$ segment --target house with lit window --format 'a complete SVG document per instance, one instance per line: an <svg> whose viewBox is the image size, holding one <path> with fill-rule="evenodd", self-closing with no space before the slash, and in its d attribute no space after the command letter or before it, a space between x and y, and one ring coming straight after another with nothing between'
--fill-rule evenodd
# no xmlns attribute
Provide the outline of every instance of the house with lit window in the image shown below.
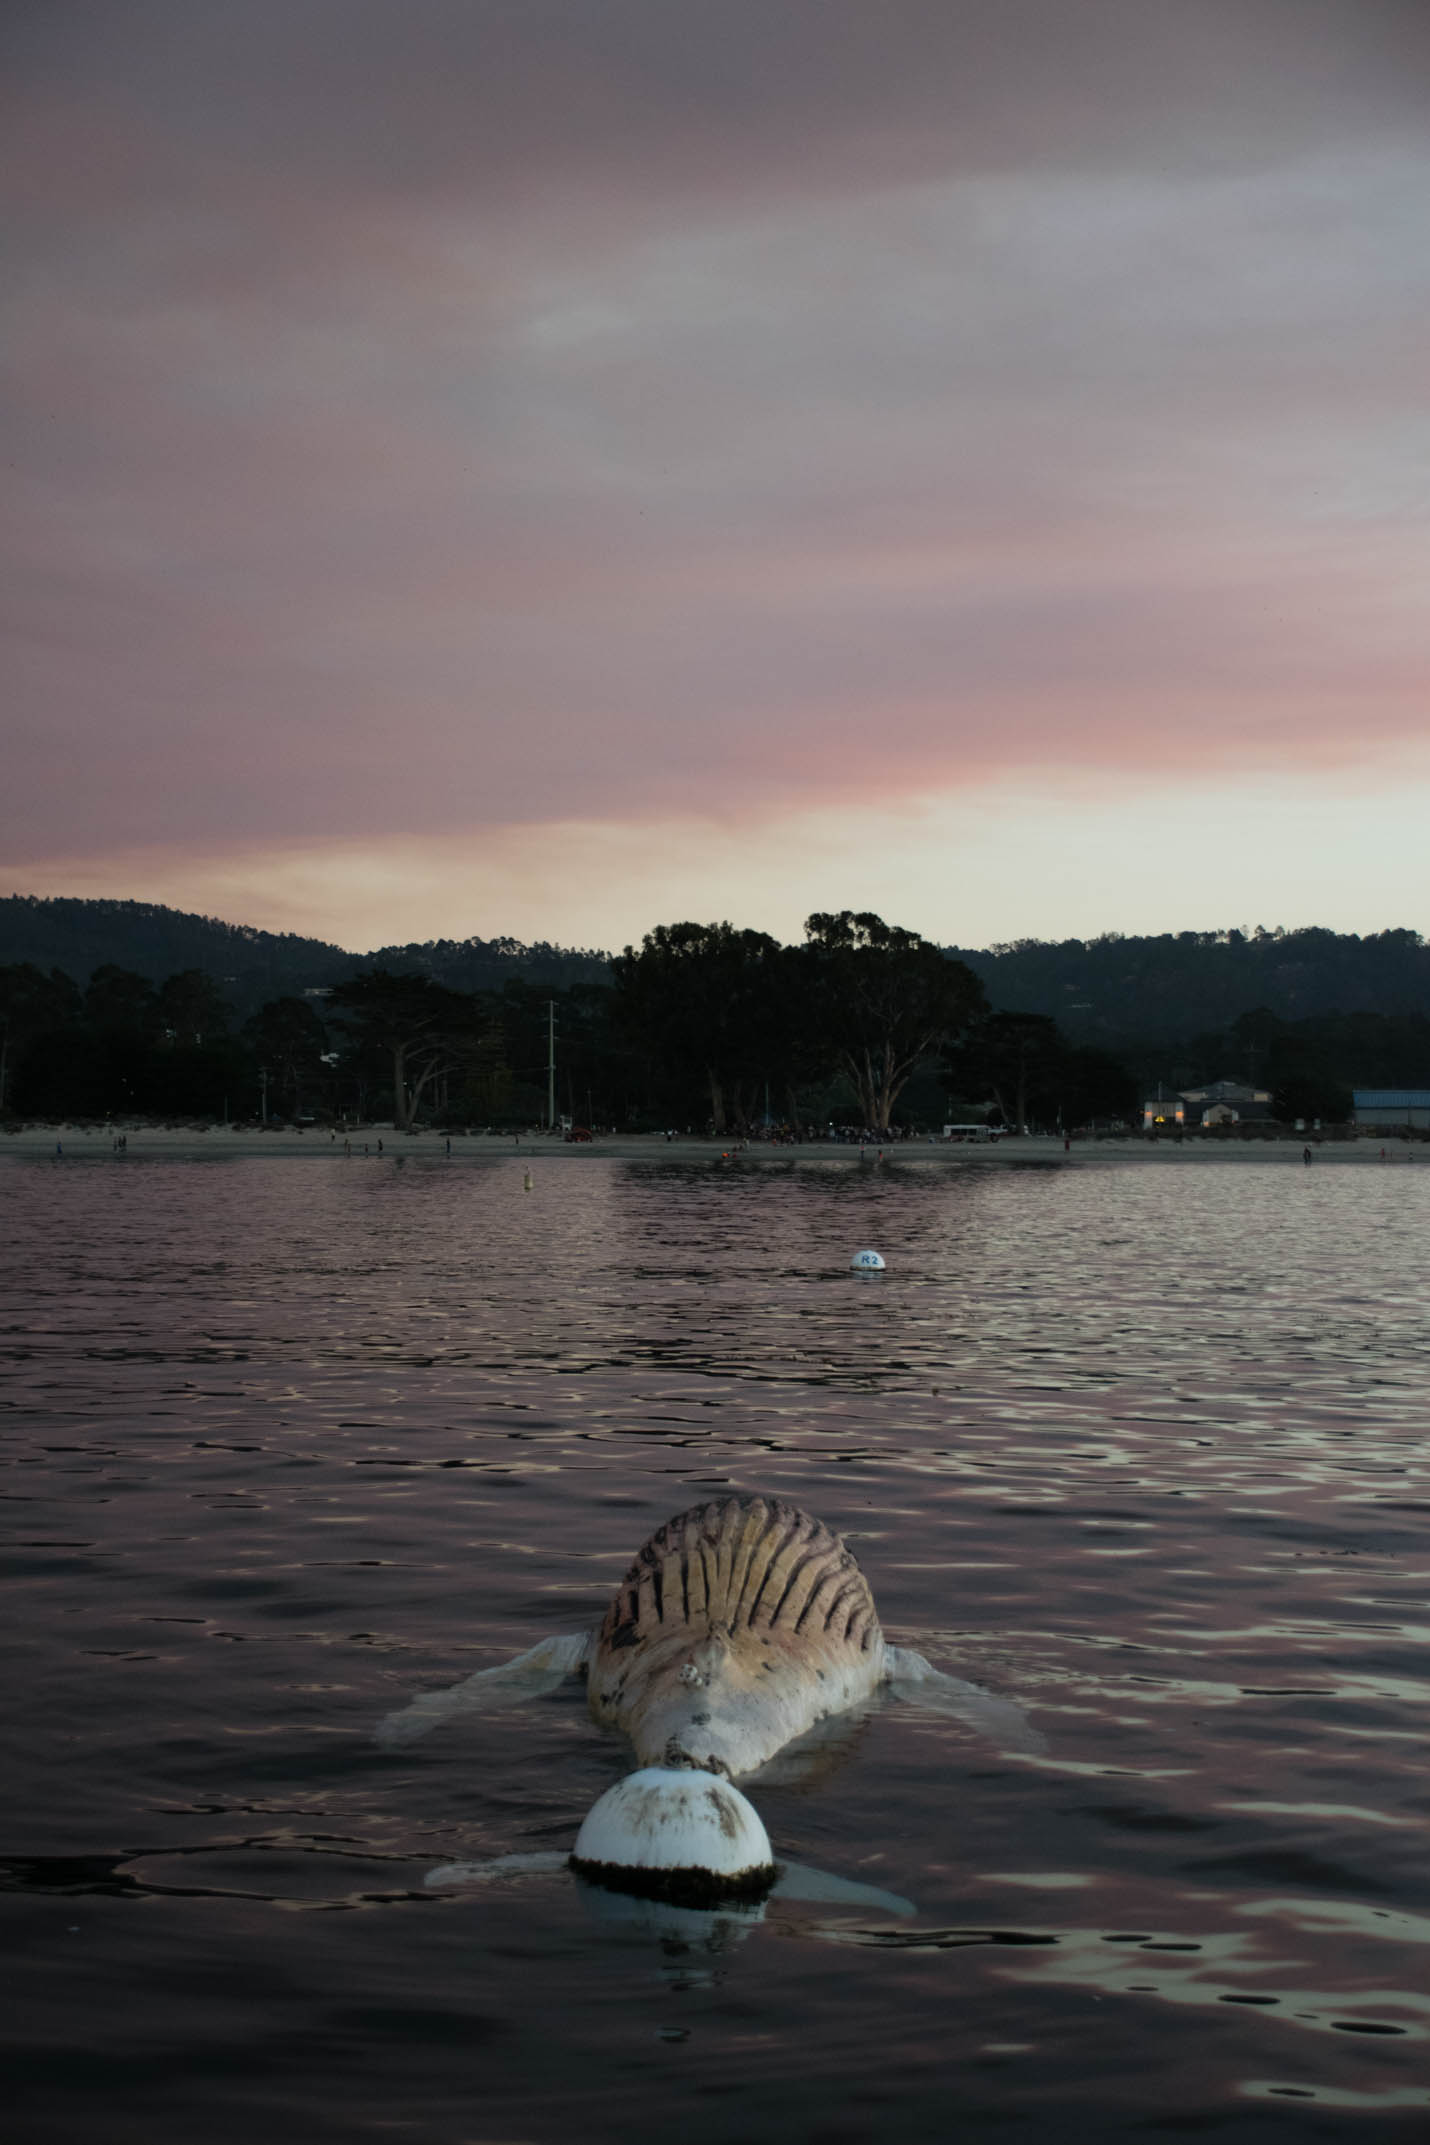
<svg viewBox="0 0 1430 2145"><path fill-rule="evenodd" d="M1198 1089L1182 1091L1169 1100L1157 1099L1144 1102L1144 1129L1149 1131L1215 1127L1220 1125L1274 1121L1271 1091L1224 1079Z"/></svg>

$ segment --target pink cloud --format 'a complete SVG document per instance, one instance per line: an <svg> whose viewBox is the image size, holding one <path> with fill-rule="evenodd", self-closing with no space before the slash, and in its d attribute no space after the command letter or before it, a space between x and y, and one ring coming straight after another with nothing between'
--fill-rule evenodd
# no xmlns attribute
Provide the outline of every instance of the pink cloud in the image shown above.
<svg viewBox="0 0 1430 2145"><path fill-rule="evenodd" d="M493 10L431 6L193 9L73 9L19 53L5 142L23 264L7 305L8 497L0 508L12 689L4 859L12 870L91 849L459 834L531 821L727 814L922 794L1027 769L1205 764L1341 763L1424 728L1423 510L1404 478L1423 442L1428 276L1416 209L1428 175L1408 79L1426 18L1388 6L1178 8L1110 0L1070 37L1065 9L811 8Z"/></svg>

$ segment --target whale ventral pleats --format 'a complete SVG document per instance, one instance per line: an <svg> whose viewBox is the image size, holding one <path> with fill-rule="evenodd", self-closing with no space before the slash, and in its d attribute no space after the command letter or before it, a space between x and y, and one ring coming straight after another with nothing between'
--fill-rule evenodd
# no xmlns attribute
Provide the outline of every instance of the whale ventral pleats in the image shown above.
<svg viewBox="0 0 1430 2145"><path fill-rule="evenodd" d="M867 1582L850 1550L823 1523L782 1500L753 1496L737 1496L697 1506L669 1520L642 1546L610 1605L598 1636L597 1655L609 1655L656 1637L683 1633L718 1650L748 1646L750 1636L864 1653L878 1637L877 1615Z"/></svg>

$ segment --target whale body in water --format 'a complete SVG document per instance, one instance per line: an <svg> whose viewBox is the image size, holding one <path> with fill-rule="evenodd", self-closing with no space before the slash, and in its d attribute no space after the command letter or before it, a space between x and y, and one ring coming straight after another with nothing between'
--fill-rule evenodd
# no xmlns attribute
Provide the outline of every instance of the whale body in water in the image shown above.
<svg viewBox="0 0 1430 2145"><path fill-rule="evenodd" d="M1028 1753L1044 1746L1017 1707L934 1668L922 1655L886 1642L867 1580L850 1550L824 1523L778 1498L739 1495L693 1507L668 1521L643 1544L597 1629L548 1638L511 1661L419 1698L380 1724L376 1739L385 1748L401 1747L454 1716L521 1702L584 1670L592 1716L628 1736L639 1769L597 1801L582 1827L569 1866L600 1881L690 1896L768 1892L779 1876L764 1826L735 1782L758 1772L784 1747L884 1690L968 1722L1006 1750Z"/></svg>

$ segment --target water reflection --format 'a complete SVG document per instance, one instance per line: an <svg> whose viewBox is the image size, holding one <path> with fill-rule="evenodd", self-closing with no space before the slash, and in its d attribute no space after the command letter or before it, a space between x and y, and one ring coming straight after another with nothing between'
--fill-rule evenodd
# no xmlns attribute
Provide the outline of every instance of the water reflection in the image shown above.
<svg viewBox="0 0 1430 2145"><path fill-rule="evenodd" d="M1423 2041L1430 2037L1430 1998L1416 1990L1369 1986L1328 1991L1304 1979L1311 1962L1283 1941L1264 1951L1262 1936L1209 1928L1130 1935L1091 1928L1063 1928L1030 1939L1047 1952L1025 1974L1066 1985L1091 1986L1108 1995L1131 1995L1180 2006L1235 2005L1266 2012L1269 2023L1315 2031Z"/></svg>
<svg viewBox="0 0 1430 2145"><path fill-rule="evenodd" d="M17 1728L3 1784L4 1904L30 1965L13 1998L44 2129L181 2139L251 2135L276 2094L346 2141L398 2116L440 2139L472 2134L471 2019L483 2020L480 2092L490 2135L605 2139L677 2109L687 2138L936 2133L951 2104L992 2135L1011 2114L1110 2134L1155 2115L1232 2126L1305 2103L1327 2136L1424 2128L1430 1880L1424 1856L1430 1377L1429 1184L1412 1171L936 1172L915 1164L702 1170L581 1163L521 1186L521 1167L373 1163L355 1171L274 1164L6 1171L0 1254L0 1407ZM480 1902L435 1899L422 1878L441 1863L557 1850L624 1762L572 1694L392 1763L372 1756L370 1727L406 1697L598 1617L637 1540L671 1511L728 1487L782 1493L845 1530L869 1574L889 1636L1032 1710L1051 1741L1043 1759L1003 1761L957 1724L891 1706L759 1791L779 1851L919 1902L911 1922L775 1900L762 1920L705 1937L594 1922L573 1886L497 1886ZM846 1268L864 1242L889 1261L873 1288ZM82 2014L90 2066L60 2063ZM281 1978L284 2042L264 2009Z"/></svg>

